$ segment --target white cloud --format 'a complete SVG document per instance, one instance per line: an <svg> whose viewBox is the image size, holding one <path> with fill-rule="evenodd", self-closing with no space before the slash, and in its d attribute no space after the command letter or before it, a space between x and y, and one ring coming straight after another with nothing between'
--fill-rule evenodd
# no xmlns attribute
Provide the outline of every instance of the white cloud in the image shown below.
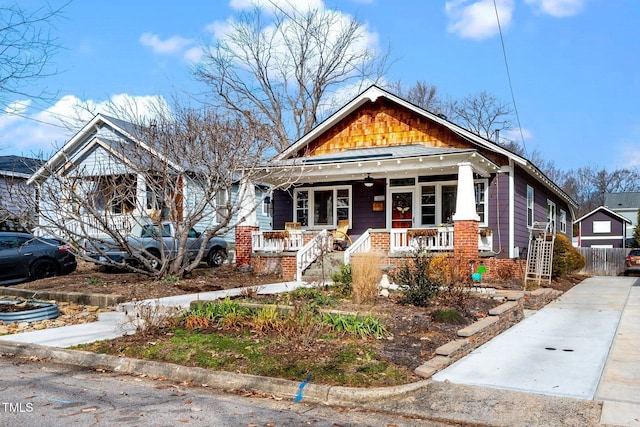
<svg viewBox="0 0 640 427"><path fill-rule="evenodd" d="M179 36L173 36L163 40L157 35L150 33L143 33L139 39L140 43L144 46L150 47L154 53L161 54L170 54L181 53L188 47L193 45L195 41Z"/></svg>
<svg viewBox="0 0 640 427"><path fill-rule="evenodd" d="M45 110L34 112L26 109L19 115L4 113L0 115L0 143L0 154L5 155L12 154L30 156L42 154L47 157L56 149L60 147L78 131L96 113L100 112L114 116L123 111L136 117L152 117L157 108L169 108L163 97L155 96L134 96L127 94L117 94L108 99L102 100L82 100L73 95L66 95L61 98L52 106Z"/></svg>
<svg viewBox="0 0 640 427"><path fill-rule="evenodd" d="M583 9L585 1L583 0L525 0L527 4L531 5L538 13L546 14L558 18L566 17L575 15Z"/></svg>
<svg viewBox="0 0 640 427"><path fill-rule="evenodd" d="M478 40L489 38L499 32L498 22L496 18L496 7L500 20L500 24L503 29L508 28L512 20L514 5L514 0L496 0L494 5L494 0L482 0L471 2L468 0L452 0L445 3L445 12L450 20L448 27L448 31L457 34L463 38L477 39Z"/></svg>
<svg viewBox="0 0 640 427"><path fill-rule="evenodd" d="M323 0L231 0L229 4L232 9L237 10L245 10L253 8L255 5L267 11L272 11L276 9L281 9L285 11L289 11L293 9L299 11L304 11L316 9L324 9L325 5Z"/></svg>

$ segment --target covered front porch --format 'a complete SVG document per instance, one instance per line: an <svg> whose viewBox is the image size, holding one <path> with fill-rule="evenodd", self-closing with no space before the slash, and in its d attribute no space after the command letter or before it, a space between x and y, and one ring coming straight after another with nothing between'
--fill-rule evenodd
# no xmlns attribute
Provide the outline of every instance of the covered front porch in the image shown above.
<svg viewBox="0 0 640 427"><path fill-rule="evenodd" d="M339 223L347 222L350 241L343 258L347 264L353 254L375 250L391 257L405 257L418 247L434 252L455 254L457 245L466 245L465 252L474 253L476 258L481 255L492 256L494 243L488 204L489 184L498 167L475 150L457 149L438 149L419 145L380 149L371 148L283 161L277 164L280 169L270 167L272 176L297 174L296 182L285 191L275 192L273 199L273 230L251 229L251 255L258 257L277 254L297 257L295 277L299 278L309 259L315 259L313 255L338 249L332 240ZM458 242L456 222L469 221L474 224L472 242L468 237Z"/></svg>

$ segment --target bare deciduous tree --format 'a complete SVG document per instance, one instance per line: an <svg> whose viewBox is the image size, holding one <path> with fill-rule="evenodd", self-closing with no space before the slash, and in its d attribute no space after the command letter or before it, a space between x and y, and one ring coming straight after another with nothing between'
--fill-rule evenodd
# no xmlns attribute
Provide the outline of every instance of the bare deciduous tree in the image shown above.
<svg viewBox="0 0 640 427"><path fill-rule="evenodd" d="M512 120L513 110L508 103L501 101L495 96L484 91L477 94L470 95L459 101L454 101L450 108L450 119L461 126L487 139L495 140L495 129L506 130L513 129L514 126Z"/></svg>
<svg viewBox="0 0 640 427"><path fill-rule="evenodd" d="M60 150L55 156L63 156L41 175L42 179L38 180L41 234L58 235L75 242L80 256L84 256L81 245L88 236L93 250L102 251L102 263L160 277L171 275L181 277L195 268L206 256L207 243L213 236L224 236L253 212L272 188L265 188L257 195L252 184L264 173L262 163L265 150L271 146L270 133L265 127L245 116L220 115L210 110L177 108L174 112L158 111L154 119L138 123L116 121L129 135L106 128L96 131L96 143L105 149L92 153L83 148ZM131 229L161 222L172 223L176 231L174 251L142 251L130 238ZM106 258L107 253L101 246L118 247L136 262L127 264ZM193 228L202 233L197 249L197 256L193 259ZM162 232L152 235L162 248Z"/></svg>
<svg viewBox="0 0 640 427"><path fill-rule="evenodd" d="M207 48L203 60L194 71L196 77L210 87L209 101L228 110L245 115L268 125L274 134L278 151L283 149L309 131L336 107L329 100L337 91L349 86L375 83L384 73L387 58L368 46L365 28L357 19L329 9L298 10L294 7L276 8L267 15L264 9L257 7L251 11L242 13L232 22L226 36Z"/></svg>
<svg viewBox="0 0 640 427"><path fill-rule="evenodd" d="M418 81L412 86L406 89L400 80L389 84L389 89L398 96L426 110L435 114L442 114L447 115L447 103L441 100L437 92L437 87L429 84L424 81Z"/></svg>
<svg viewBox="0 0 640 427"><path fill-rule="evenodd" d="M47 5L32 11L27 11L15 3L0 6L0 105L5 106L9 104L11 95L23 96L30 99L46 97L50 95L43 91L32 93L34 80L50 76L57 72L51 61L53 56L60 47L51 32L53 21L60 16L63 9L66 5L54 9Z"/></svg>

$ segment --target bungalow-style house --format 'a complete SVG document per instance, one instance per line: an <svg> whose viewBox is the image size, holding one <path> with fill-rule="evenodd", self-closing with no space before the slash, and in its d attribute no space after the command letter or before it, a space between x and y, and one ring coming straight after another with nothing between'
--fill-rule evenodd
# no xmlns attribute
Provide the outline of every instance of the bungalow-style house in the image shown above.
<svg viewBox="0 0 640 427"><path fill-rule="evenodd" d="M316 236L329 235L341 225L348 223L349 246L344 253L346 263L353 253L375 249L387 254L387 262L393 264L421 242L430 251L449 253L471 268L482 259L490 272L492 262L515 265L514 259L524 258L534 229L542 223L547 230L567 235L570 240L576 203L528 160L435 114L431 113L376 86L371 86L269 162L264 182L279 183L279 176L296 176L295 185L273 194L273 230L265 232L257 227L240 227L236 230L237 244L251 242L251 247L243 251L238 247L237 263L251 263L259 272L265 264L273 268L273 261L264 259L279 254L282 274L286 279L298 278L319 252L313 244L323 240ZM520 263L513 274L522 274Z"/></svg>
<svg viewBox="0 0 640 427"><path fill-rule="evenodd" d="M141 137L140 127L128 122L102 114L97 114L76 134L30 177L28 182L41 188L39 227L44 234L64 235L70 233L58 232L62 224L78 237L103 237L106 227L126 234L137 221L182 220L190 217L196 212L203 217L193 226L199 232L216 227L221 221L220 215L226 215L242 187L237 181L206 200L215 199L203 206L203 191L214 186L201 184L207 178L199 171L189 170L188 162L182 160L183 153L163 151L146 143ZM263 187L251 185L242 191L245 196L254 198L257 208L254 215L258 224L265 229L271 228L270 209L260 206L265 196ZM233 228L222 237L233 242L235 233ZM171 214L167 208L167 199L176 205Z"/></svg>
<svg viewBox="0 0 640 427"><path fill-rule="evenodd" d="M578 247L605 248L625 248L625 242L629 236L627 233L627 226L631 221L622 215L613 211L606 206L600 206L582 217L577 219L578 229Z"/></svg>
<svg viewBox="0 0 640 427"><path fill-rule="evenodd" d="M36 206L35 204L36 196L33 189L29 188L26 183L29 177L44 163L39 159L10 155L8 156L0 156L0 230L29 229L34 225L36 214Z"/></svg>
<svg viewBox="0 0 640 427"><path fill-rule="evenodd" d="M640 208L640 192L621 192L617 193L605 193L605 201L604 206L629 220L626 224L626 232L627 238L632 238L634 229L637 225L638 215Z"/></svg>

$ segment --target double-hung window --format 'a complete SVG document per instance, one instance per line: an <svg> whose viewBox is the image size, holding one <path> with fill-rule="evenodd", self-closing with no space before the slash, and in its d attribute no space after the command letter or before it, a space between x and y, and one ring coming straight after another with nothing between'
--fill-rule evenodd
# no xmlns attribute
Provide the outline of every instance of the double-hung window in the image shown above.
<svg viewBox="0 0 640 427"><path fill-rule="evenodd" d="M567 214L565 210L560 209L559 218L559 226L560 232L565 233L567 232Z"/></svg>
<svg viewBox="0 0 640 427"><path fill-rule="evenodd" d="M422 185L420 188L420 218L422 226L433 226L442 223L451 223L456 210L457 188L456 184L447 182ZM488 183L485 179L474 182L475 209L480 219L480 225L487 226L488 207L487 202L487 187Z"/></svg>
<svg viewBox="0 0 640 427"><path fill-rule="evenodd" d="M341 186L339 187L322 187L304 188L296 189L294 193L294 221L298 222L305 227L333 227L337 226L339 220L349 220L351 223L351 209L352 205L351 186Z"/></svg>
<svg viewBox="0 0 640 427"><path fill-rule="evenodd" d="M526 200L527 222L527 227L533 227L534 219L534 190L532 186L527 186Z"/></svg>

